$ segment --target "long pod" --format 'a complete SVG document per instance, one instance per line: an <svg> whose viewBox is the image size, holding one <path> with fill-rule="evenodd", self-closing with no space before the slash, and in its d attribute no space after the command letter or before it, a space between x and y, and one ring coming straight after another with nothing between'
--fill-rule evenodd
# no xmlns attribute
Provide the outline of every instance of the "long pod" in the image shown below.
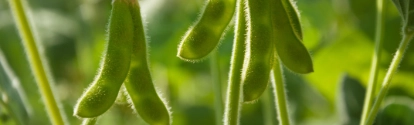
<svg viewBox="0 0 414 125"><path fill-rule="evenodd" d="M206 56L217 47L220 40L225 29L231 20L234 14L236 2L236 0L208 0L208 3L200 19L194 27L190 28L182 40L179 46L177 56L182 59L187 60L195 60L200 59Z"/></svg>
<svg viewBox="0 0 414 125"><path fill-rule="evenodd" d="M272 36L271 21L269 17L271 16L270 9L270 0L247 0L246 4L247 8L247 22L248 28L246 50L245 58L243 68L242 76L243 90L243 94L244 102L252 101L260 97L261 94L263 93L267 86L269 81L269 77L272 65L273 49L273 41Z"/></svg>
<svg viewBox="0 0 414 125"><path fill-rule="evenodd" d="M302 35L299 20L296 11L289 0L271 0L271 7L272 15L271 13L272 24L275 41L274 42L275 46L278 56L286 67L294 72L303 74L313 72L313 64L310 55L305 47L302 43Z"/></svg>
<svg viewBox="0 0 414 125"><path fill-rule="evenodd" d="M165 105L158 95L155 89L153 84L148 66L147 60L146 41L142 22L141 17L139 3L137 2L130 7L130 9L134 23L133 25L134 29L132 59L129 73L125 82L125 86L135 109L138 114L148 123L152 125L167 125L171 123L170 114Z"/></svg>
<svg viewBox="0 0 414 125"><path fill-rule="evenodd" d="M130 12L128 8L128 1L124 0L116 0L112 3L113 6L110 17L109 24L108 37L108 42L105 54L100 66L100 70L98 74L90 87L83 94L79 100L75 108L74 115L79 117L86 118L91 118L96 117L102 114L110 108L113 104L118 94L118 92L128 73L130 65L132 48L132 38L133 32L132 25L133 25L131 16Z"/></svg>

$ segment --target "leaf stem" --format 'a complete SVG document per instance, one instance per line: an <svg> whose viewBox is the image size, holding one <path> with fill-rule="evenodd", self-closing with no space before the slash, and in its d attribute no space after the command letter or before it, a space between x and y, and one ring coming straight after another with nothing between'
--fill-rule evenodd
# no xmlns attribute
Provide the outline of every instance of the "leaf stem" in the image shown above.
<svg viewBox="0 0 414 125"><path fill-rule="evenodd" d="M384 0L377 0L377 10L376 25L375 42L375 46L374 53L372 59L370 73L369 81L367 85L367 90L365 94L365 98L364 103L363 112L361 116L361 121L360 123L361 125L365 123L367 119L374 99L376 90L378 75L379 69L379 65L381 58L381 50L383 43L383 35L384 31L383 29L384 21L385 17L383 11L384 4Z"/></svg>
<svg viewBox="0 0 414 125"><path fill-rule="evenodd" d="M379 109L381 104L385 97L390 87L390 82L398 67L409 44L414 35L414 32L409 32L411 33L404 32L403 38L397 51L394 57L387 73L382 84L381 90L380 91L369 114L369 116L365 123L365 125L372 125L374 121Z"/></svg>
<svg viewBox="0 0 414 125"><path fill-rule="evenodd" d="M221 76L219 64L218 59L218 53L213 51L212 56L210 59L210 64L212 79L213 88L215 99L215 107L216 111L215 112L216 124L219 125L222 123L223 111L222 90L221 92Z"/></svg>
<svg viewBox="0 0 414 125"><path fill-rule="evenodd" d="M51 122L55 125L63 125L64 123L63 119L54 96L47 77L36 43L35 38L34 38L30 24L26 14L27 6L24 0L9 0L11 8L19 33L22 38L23 44L29 60L31 69L33 72L42 97L46 107L48 114L51 119Z"/></svg>
<svg viewBox="0 0 414 125"><path fill-rule="evenodd" d="M290 124L289 119L289 115L288 113L286 95L284 85L283 70L278 58L275 58L274 60L273 73L273 79L272 84L274 88L275 100L277 112L279 117L278 118L280 124L283 125L288 125Z"/></svg>
<svg viewBox="0 0 414 125"><path fill-rule="evenodd" d="M239 123L239 113L242 105L241 94L242 85L241 84L241 70L243 66L244 57L246 28L246 21L244 7L244 0L238 0L235 30L235 39L233 44L233 48L229 78L227 90L227 94L225 110L224 123L226 125L238 125Z"/></svg>

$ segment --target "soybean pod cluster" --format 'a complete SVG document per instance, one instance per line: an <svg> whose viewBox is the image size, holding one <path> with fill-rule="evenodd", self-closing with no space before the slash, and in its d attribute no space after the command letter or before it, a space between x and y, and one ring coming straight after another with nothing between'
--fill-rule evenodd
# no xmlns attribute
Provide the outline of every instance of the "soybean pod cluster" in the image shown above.
<svg viewBox="0 0 414 125"><path fill-rule="evenodd" d="M139 4L137 0L113 0L112 7L108 28L108 42L106 46L106 50L102 59L99 71L94 80L79 99L74 110L74 115L80 118L86 118L85 122L92 120L94 124L97 117L101 115L109 109L114 103L117 97L121 87L124 84L126 88L132 108L136 111L143 120L152 125L167 125L171 124L171 120L170 113L165 102L160 98L153 84L150 72L148 67L147 54L147 44L141 17Z"/></svg>
<svg viewBox="0 0 414 125"><path fill-rule="evenodd" d="M209 0L201 17L194 27L189 29L181 41L178 50L178 57L187 61L196 61L204 58L216 48L230 22L233 17L238 2L238 6L245 6L241 9L237 9L237 13L244 13L238 15L236 22L246 23L241 28L239 24L236 25L236 32L235 41L242 39L244 40L243 53L243 60L236 60L243 64L242 68L237 70L241 71L232 73L238 73L229 75L241 75L240 82L243 86L243 102L249 102L258 99L265 89L269 81L269 73L274 65L273 62L275 58L281 61L287 68L296 73L304 74L313 72L313 66L311 57L302 42L303 38L298 13L291 0ZM245 30L242 35L237 35L238 30ZM232 65L238 63L233 60ZM233 52L233 57L238 53ZM239 20L247 20L245 21L237 21Z"/></svg>
<svg viewBox="0 0 414 125"><path fill-rule="evenodd" d="M253 102L258 99L267 87L269 83L271 70L282 65L293 72L301 74L305 74L313 72L313 65L311 57L309 53L302 42L303 38L299 17L297 10L291 0L208 0L204 11L196 24L189 29L179 44L177 56L183 60L193 62L204 59L210 53L218 47L221 39L235 14L235 34L231 64L228 83L224 123L227 124L238 124L238 115L240 102ZM284 80L275 80L279 82Z"/></svg>

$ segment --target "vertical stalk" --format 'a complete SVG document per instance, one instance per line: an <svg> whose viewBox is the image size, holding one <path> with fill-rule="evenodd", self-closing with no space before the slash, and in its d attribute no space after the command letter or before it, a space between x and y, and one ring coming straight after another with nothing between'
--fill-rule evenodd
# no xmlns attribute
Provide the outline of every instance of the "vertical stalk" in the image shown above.
<svg viewBox="0 0 414 125"><path fill-rule="evenodd" d="M31 69L33 72L43 100L45 104L46 108L48 114L53 125L63 125L64 123L62 116L55 99L47 77L36 43L29 21L25 12L27 11L27 6L24 0L9 0L10 6L20 35L22 39L25 50L29 60Z"/></svg>
<svg viewBox="0 0 414 125"><path fill-rule="evenodd" d="M262 102L262 110L264 118L264 121L265 125L277 125L275 117L276 116L275 107L275 100L273 100L273 95L274 95L272 90L274 89L272 87L268 87L265 91L263 95L261 100Z"/></svg>
<svg viewBox="0 0 414 125"><path fill-rule="evenodd" d="M238 125L239 123L239 112L242 104L241 103L241 87L242 89L241 80L241 70L243 66L244 56L245 44L246 36L245 38L246 32L246 20L245 16L246 14L244 10L244 0L238 0L235 30L235 39L233 44L233 48L229 78L227 90L227 94L225 110L224 123L226 125Z"/></svg>
<svg viewBox="0 0 414 125"><path fill-rule="evenodd" d="M288 125L290 124L288 111L287 107L287 103L285 90L284 85L283 71L282 66L278 58L275 58L274 60L273 73L273 84L276 103L276 107L278 115L279 123L282 125Z"/></svg>
<svg viewBox="0 0 414 125"><path fill-rule="evenodd" d="M404 32L403 38L397 51L393 59L382 84L382 86L380 91L373 105L369 114L369 116L365 123L365 125L372 125L378 112L379 108L387 93L390 87L390 83L391 79L395 73L402 59L405 52L408 47L408 45L413 37L414 36L414 32L408 32L410 33Z"/></svg>
<svg viewBox="0 0 414 125"><path fill-rule="evenodd" d="M213 88L215 99L215 106L216 112L215 110L216 125L220 125L222 120L221 121L223 114L223 105L221 87L221 76L219 64L218 59L218 53L213 51L212 56L210 59L210 64L212 79Z"/></svg>
<svg viewBox="0 0 414 125"><path fill-rule="evenodd" d="M374 53L372 59L370 73L369 81L367 85L367 90L365 96L363 111L362 115L361 116L361 120L360 124L363 125L366 121L372 105L374 98L376 90L378 75L379 69L379 65L381 58L381 50L383 42L383 35L384 29L383 31L384 20L385 18L383 10L384 4L384 0L377 0L376 28L375 39L375 46Z"/></svg>

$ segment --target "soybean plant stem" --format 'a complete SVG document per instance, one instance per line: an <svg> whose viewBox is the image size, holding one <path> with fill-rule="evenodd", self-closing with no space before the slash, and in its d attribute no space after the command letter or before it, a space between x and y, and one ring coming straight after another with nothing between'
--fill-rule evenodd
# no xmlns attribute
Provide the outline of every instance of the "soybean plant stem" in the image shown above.
<svg viewBox="0 0 414 125"><path fill-rule="evenodd" d="M367 90L365 96L363 111L363 112L361 116L361 120L360 124L363 125L366 121L372 105L375 95L377 83L379 69L379 65L381 58L381 51L383 40L383 31L384 20L383 5L384 0L377 0L377 12L376 23L375 44L375 48L374 53L372 58L370 74L369 81L367 85Z"/></svg>
<svg viewBox="0 0 414 125"><path fill-rule="evenodd" d="M276 120L275 115L276 117L275 106L275 101L273 97L274 96L273 92L273 88L272 87L268 87L265 91L263 95L261 100L262 102L262 110L264 118L264 121L265 125L277 125Z"/></svg>
<svg viewBox="0 0 414 125"><path fill-rule="evenodd" d="M243 66L244 57L246 28L246 21L244 7L244 0L237 0L237 4L238 4L236 13L235 36L233 46L233 50L231 60L231 64L228 83L227 92L225 111L224 122L225 125L238 125L239 123L239 112L241 108L242 104L241 95L242 91L241 78L241 70Z"/></svg>
<svg viewBox="0 0 414 125"><path fill-rule="evenodd" d="M403 38L397 51L393 59L382 84L381 90L380 91L369 114L369 116L366 122L365 121L365 125L372 125L378 112L379 108L387 93L390 87L390 82L398 67L408 46L408 45L413 37L414 36L414 32L408 32L410 33L404 32Z"/></svg>
<svg viewBox="0 0 414 125"><path fill-rule="evenodd" d="M217 52L213 52L211 57L210 60L210 64L212 79L213 88L215 99L215 107L216 111L215 112L216 124L219 125L222 123L223 109L223 105L221 87L221 76L219 64L218 60L218 56Z"/></svg>
<svg viewBox="0 0 414 125"><path fill-rule="evenodd" d="M289 115L288 113L286 96L284 88L283 71L282 66L278 58L275 58L274 60L273 73L273 84L276 103L276 107L279 118L278 119L280 124L283 125L288 125L290 124L289 119Z"/></svg>
<svg viewBox="0 0 414 125"><path fill-rule="evenodd" d="M9 0L10 6L20 35L22 39L25 50L29 60L31 69L33 72L43 100L45 104L47 112L50 118L53 125L63 125L64 123L62 116L55 99L47 77L46 72L43 65L36 43L29 21L25 12L27 10L27 6L24 0Z"/></svg>

